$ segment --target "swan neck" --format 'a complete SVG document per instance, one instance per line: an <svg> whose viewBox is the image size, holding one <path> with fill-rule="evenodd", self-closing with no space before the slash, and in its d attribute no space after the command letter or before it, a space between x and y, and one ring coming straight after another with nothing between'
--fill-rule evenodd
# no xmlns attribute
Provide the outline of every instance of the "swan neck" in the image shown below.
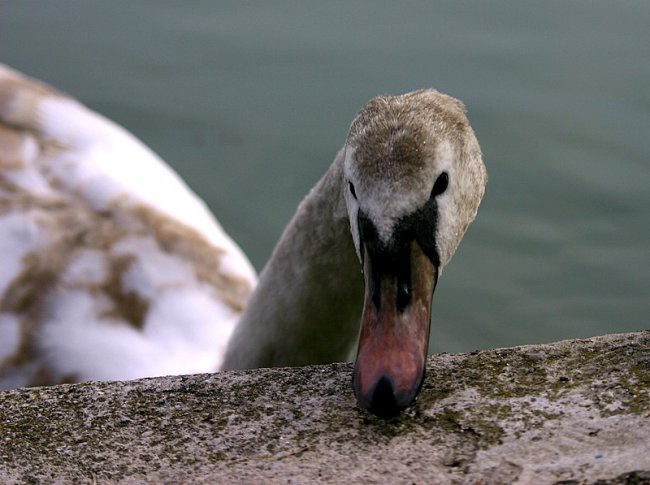
<svg viewBox="0 0 650 485"><path fill-rule="evenodd" d="M348 216L343 193L343 149L330 168L302 202L283 234L261 275L258 284L230 341L224 362L223 369L302 365L346 360L356 340L363 297L363 282L359 264L350 233Z"/></svg>

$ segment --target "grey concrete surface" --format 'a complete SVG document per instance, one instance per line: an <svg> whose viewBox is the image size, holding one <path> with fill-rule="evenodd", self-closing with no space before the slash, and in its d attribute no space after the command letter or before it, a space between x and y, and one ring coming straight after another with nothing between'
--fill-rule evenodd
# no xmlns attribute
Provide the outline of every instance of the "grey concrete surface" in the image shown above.
<svg viewBox="0 0 650 485"><path fill-rule="evenodd" d="M350 388L351 365L347 364L294 368L263 369L207 375L156 378L129 382L90 383L0 392L0 483L423 483L650 483L650 331L562 342L460 354L430 356L426 380L416 404L397 418L383 421L357 408Z"/></svg>

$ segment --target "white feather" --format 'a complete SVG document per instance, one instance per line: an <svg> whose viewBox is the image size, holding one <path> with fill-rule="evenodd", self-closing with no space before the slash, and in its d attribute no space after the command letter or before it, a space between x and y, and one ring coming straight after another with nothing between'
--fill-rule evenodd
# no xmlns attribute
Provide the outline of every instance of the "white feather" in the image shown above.
<svg viewBox="0 0 650 485"><path fill-rule="evenodd" d="M12 355L16 351L20 341L20 325L18 319L13 315L0 313L0 335L2 335L2 339L0 339L0 363L4 360Z"/></svg>

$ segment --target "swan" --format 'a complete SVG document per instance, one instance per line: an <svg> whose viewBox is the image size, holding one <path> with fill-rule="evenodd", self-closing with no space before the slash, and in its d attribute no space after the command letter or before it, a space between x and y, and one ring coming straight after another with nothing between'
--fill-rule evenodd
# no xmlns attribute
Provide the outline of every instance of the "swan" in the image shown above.
<svg viewBox="0 0 650 485"><path fill-rule="evenodd" d="M352 382L358 405L380 416L394 416L414 400L423 381L429 334L431 300L439 277L475 217L486 186L487 175L478 143L460 101L429 88L397 96L378 96L363 107L352 122L347 138L328 170L300 204L259 277L239 247L227 235L205 205L157 155L126 130L67 95L0 64L0 388L99 380L125 380L143 377L271 366L296 366L345 360L356 353Z"/></svg>

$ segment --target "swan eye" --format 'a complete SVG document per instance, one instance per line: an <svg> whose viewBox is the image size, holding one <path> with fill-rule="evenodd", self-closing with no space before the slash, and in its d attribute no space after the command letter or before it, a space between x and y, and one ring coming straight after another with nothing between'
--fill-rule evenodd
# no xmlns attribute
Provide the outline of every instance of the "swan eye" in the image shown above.
<svg viewBox="0 0 650 485"><path fill-rule="evenodd" d="M351 182L348 182L349 189L351 194L356 201L357 198L354 186Z"/></svg>
<svg viewBox="0 0 650 485"><path fill-rule="evenodd" d="M437 179L434 184L431 194L432 198L444 193L448 186L449 178L447 172L442 172Z"/></svg>

